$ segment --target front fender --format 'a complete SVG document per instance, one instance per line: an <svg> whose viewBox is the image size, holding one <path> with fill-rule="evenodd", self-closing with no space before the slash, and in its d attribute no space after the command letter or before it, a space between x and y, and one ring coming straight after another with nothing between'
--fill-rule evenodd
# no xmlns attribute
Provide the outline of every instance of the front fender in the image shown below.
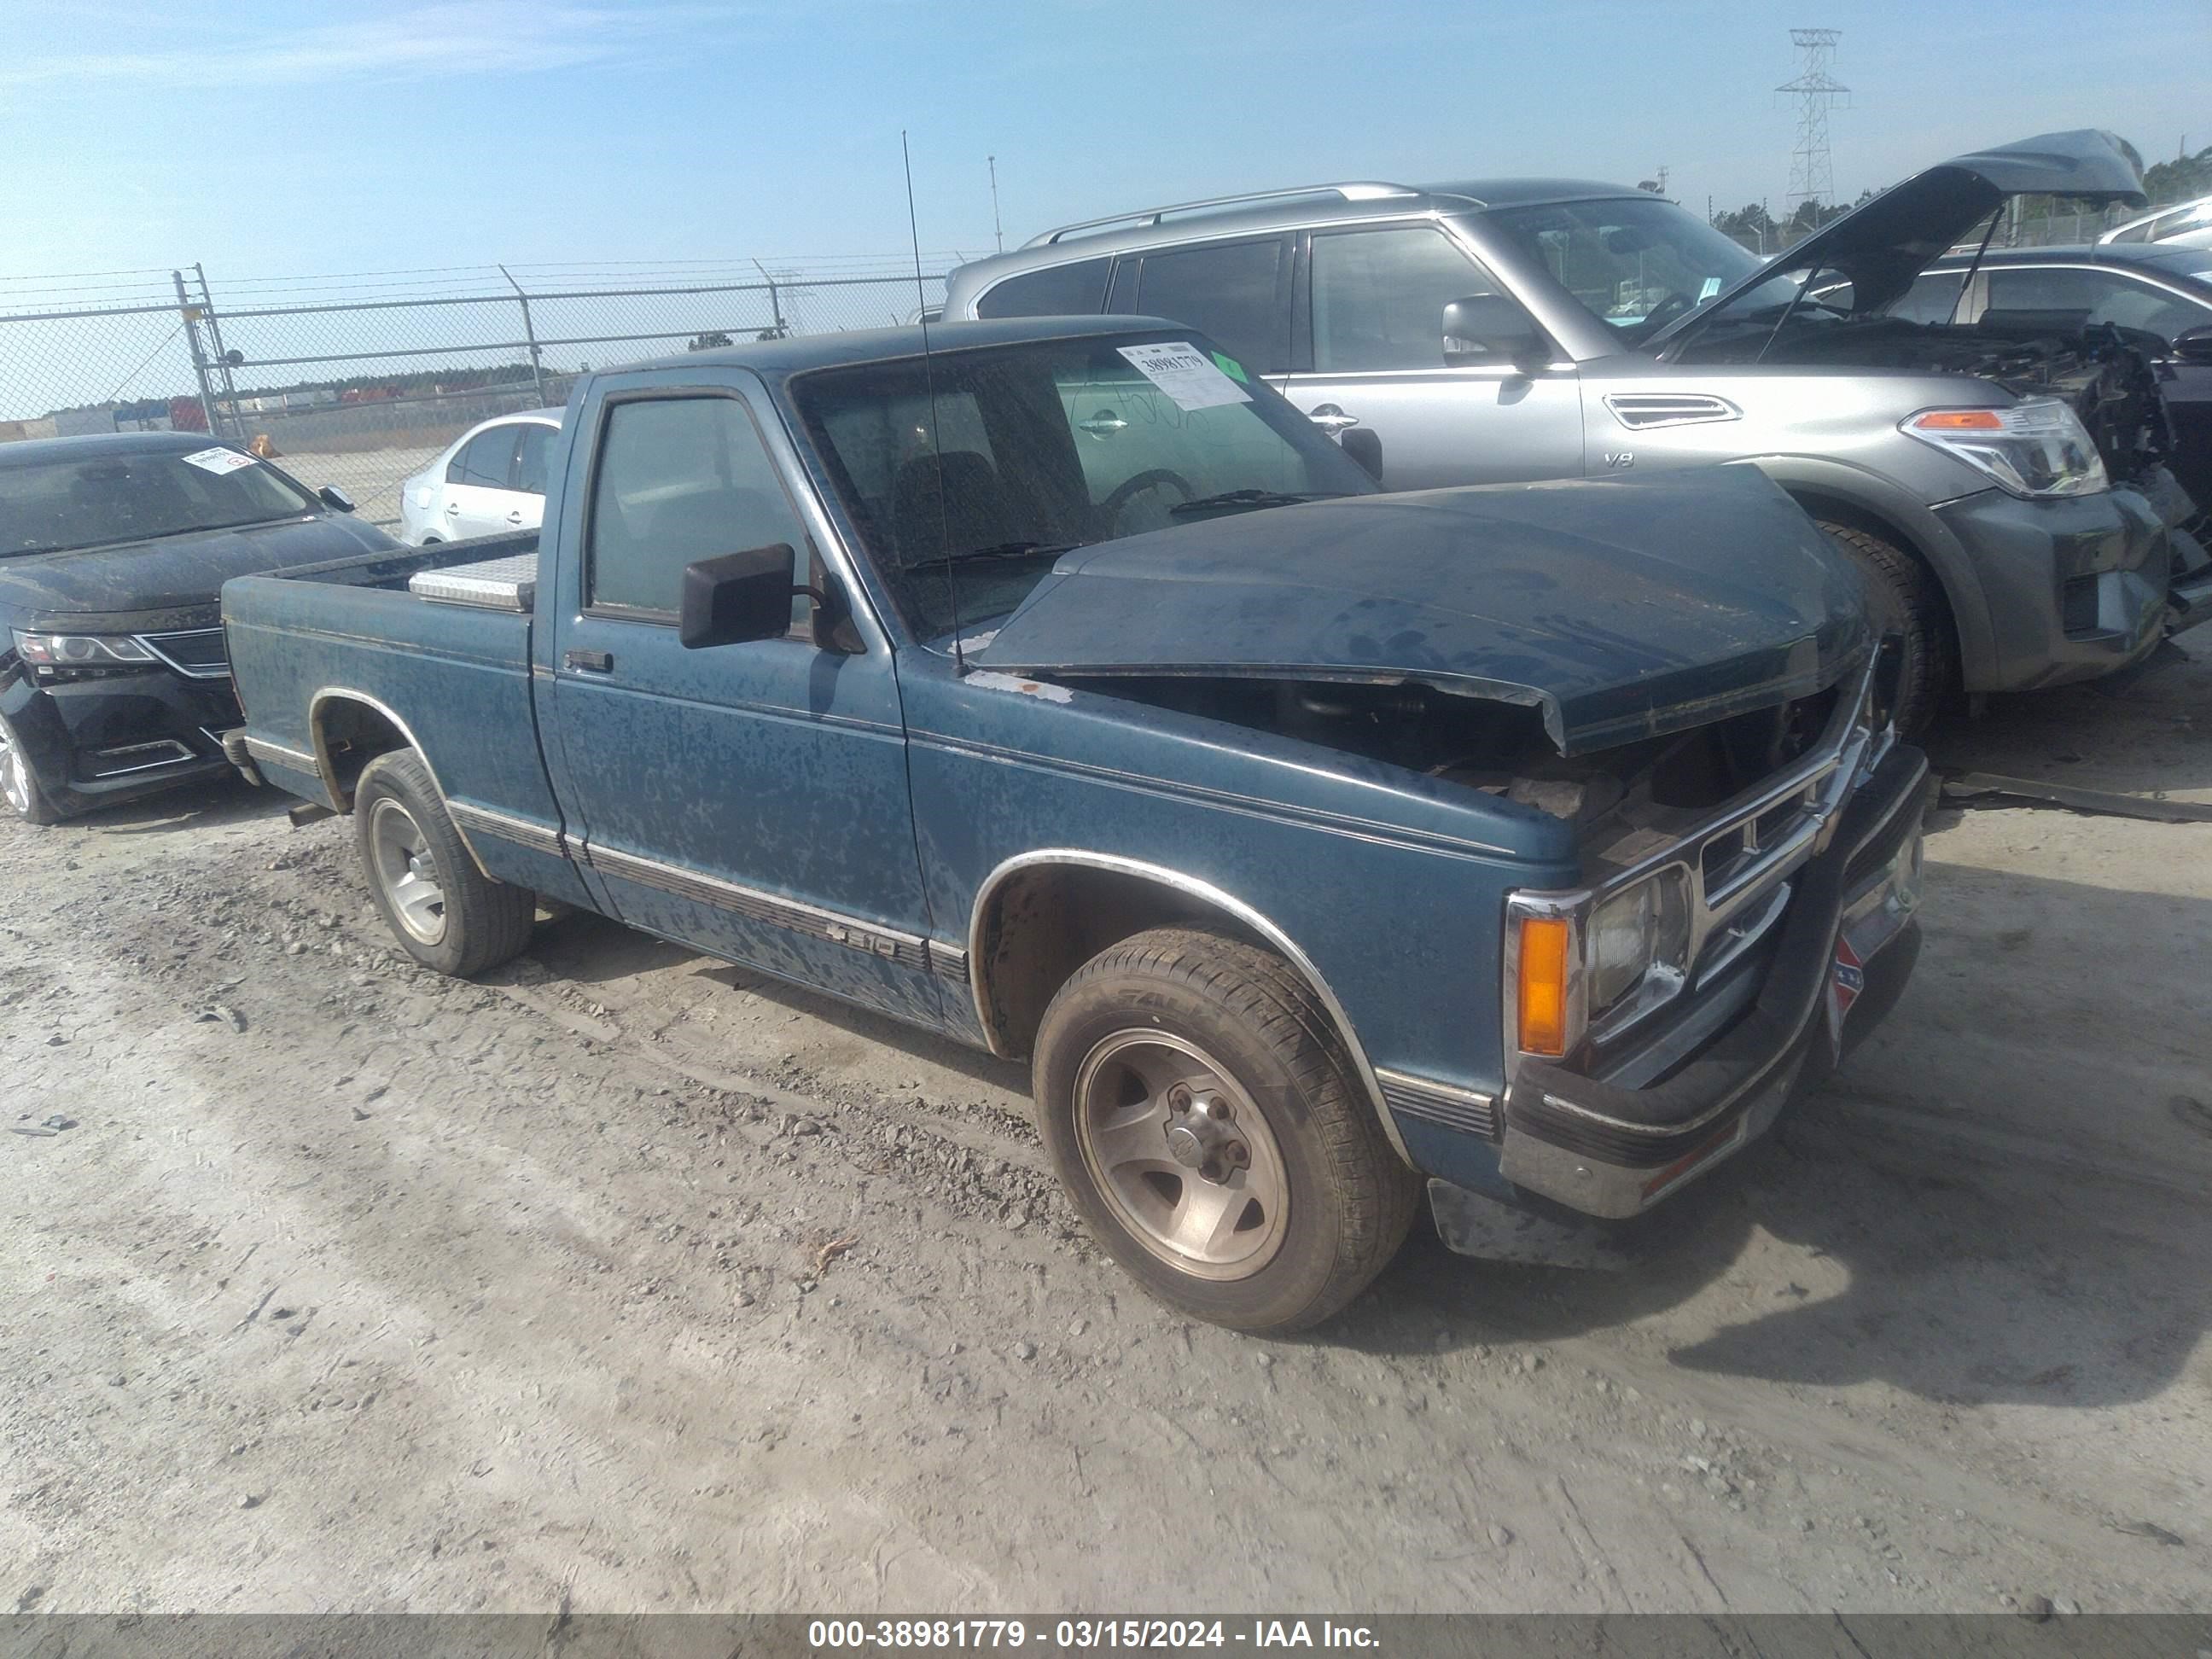
<svg viewBox="0 0 2212 1659"><path fill-rule="evenodd" d="M1929 564L1942 586L1956 628L1962 669L1967 684L1978 683L1999 655L1990 604L1977 563L1967 549L1926 504L1878 472L1829 458L1790 453L1747 457L1817 517L1825 504L1887 527Z"/></svg>

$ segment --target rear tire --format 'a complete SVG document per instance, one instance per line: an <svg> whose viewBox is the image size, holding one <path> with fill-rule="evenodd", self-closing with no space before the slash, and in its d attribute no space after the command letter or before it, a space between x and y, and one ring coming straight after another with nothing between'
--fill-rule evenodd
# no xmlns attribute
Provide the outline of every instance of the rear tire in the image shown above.
<svg viewBox="0 0 2212 1659"><path fill-rule="evenodd" d="M482 872L455 827L426 766L416 750L404 750L380 756L365 769L355 790L354 811L357 846L372 896L398 942L421 963L452 976L467 977L501 964L524 951L531 941L537 900L529 890L492 881Z"/></svg>
<svg viewBox="0 0 2212 1659"><path fill-rule="evenodd" d="M1415 1215L1421 1182L1390 1147L1322 1009L1307 985L1279 957L1242 940L1190 929L1165 928L1143 933L1104 951L1079 970L1053 999L1039 1030L1032 1074L1042 1134L1059 1177L1098 1243L1153 1296L1188 1316L1247 1333L1290 1333L1326 1321L1364 1289L1396 1254Z"/></svg>
<svg viewBox="0 0 2212 1659"><path fill-rule="evenodd" d="M1959 683L1959 662L1953 621L1942 589L1931 571L1915 555L1875 532L1832 520L1816 520L1867 580L1870 612L1881 634L1898 636L1902 645L1893 716L1901 736L1917 737L1931 724L1942 702Z"/></svg>
<svg viewBox="0 0 2212 1659"><path fill-rule="evenodd" d="M48 826L58 822L64 815L55 806L42 787L13 726L0 717L0 795L23 822L38 826Z"/></svg>

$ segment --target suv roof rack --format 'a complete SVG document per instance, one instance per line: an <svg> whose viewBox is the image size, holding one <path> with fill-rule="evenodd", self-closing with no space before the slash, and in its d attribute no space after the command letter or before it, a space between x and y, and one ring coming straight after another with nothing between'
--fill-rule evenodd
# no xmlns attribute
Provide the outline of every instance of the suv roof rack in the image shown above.
<svg viewBox="0 0 2212 1659"><path fill-rule="evenodd" d="M1407 185L1377 181L1351 181L1224 196L1113 215L1060 226L1031 237L1023 246L1054 245L1079 233L1098 230L1115 225L1158 224L1169 215L1215 210L1262 203L1332 195L1347 202L1422 196L1425 192Z"/></svg>

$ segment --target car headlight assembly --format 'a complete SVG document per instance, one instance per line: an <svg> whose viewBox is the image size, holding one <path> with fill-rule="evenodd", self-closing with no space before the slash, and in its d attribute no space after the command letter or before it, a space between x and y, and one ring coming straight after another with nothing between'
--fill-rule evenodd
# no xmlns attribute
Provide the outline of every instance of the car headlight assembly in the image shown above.
<svg viewBox="0 0 2212 1659"><path fill-rule="evenodd" d="M139 669L155 665L157 659L135 639L126 635L76 635L11 630L19 658L40 678L54 678Z"/></svg>
<svg viewBox="0 0 2212 1659"><path fill-rule="evenodd" d="M1601 901L1592 908L1585 929L1588 1020L1594 1028L1644 1003L1647 992L1660 999L1673 995L1686 975L1691 930L1689 881L1686 871L1673 866Z"/></svg>
<svg viewBox="0 0 2212 1659"><path fill-rule="evenodd" d="M1921 411L1899 423L1905 434L1948 452L1976 468L2012 495L2028 499L2068 497L2096 493L2109 488L2109 475L2089 434L2070 406L2057 398L2027 399L2006 408L1941 409Z"/></svg>
<svg viewBox="0 0 2212 1659"><path fill-rule="evenodd" d="M1555 908L1538 895L1512 917L1512 1003L1509 1013L1519 1052L1542 1057L1561 1058L1594 1030L1601 1036L1672 998L1686 982L1692 939L1690 872L1677 864L1662 868L1616 891Z"/></svg>

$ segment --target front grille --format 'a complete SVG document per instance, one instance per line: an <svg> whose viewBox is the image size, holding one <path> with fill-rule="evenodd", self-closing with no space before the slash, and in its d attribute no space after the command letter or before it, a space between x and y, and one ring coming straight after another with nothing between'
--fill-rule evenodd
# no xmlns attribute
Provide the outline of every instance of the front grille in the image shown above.
<svg viewBox="0 0 2212 1659"><path fill-rule="evenodd" d="M219 628L137 635L139 642L164 663L179 672L194 678L221 678L229 674L225 632Z"/></svg>

